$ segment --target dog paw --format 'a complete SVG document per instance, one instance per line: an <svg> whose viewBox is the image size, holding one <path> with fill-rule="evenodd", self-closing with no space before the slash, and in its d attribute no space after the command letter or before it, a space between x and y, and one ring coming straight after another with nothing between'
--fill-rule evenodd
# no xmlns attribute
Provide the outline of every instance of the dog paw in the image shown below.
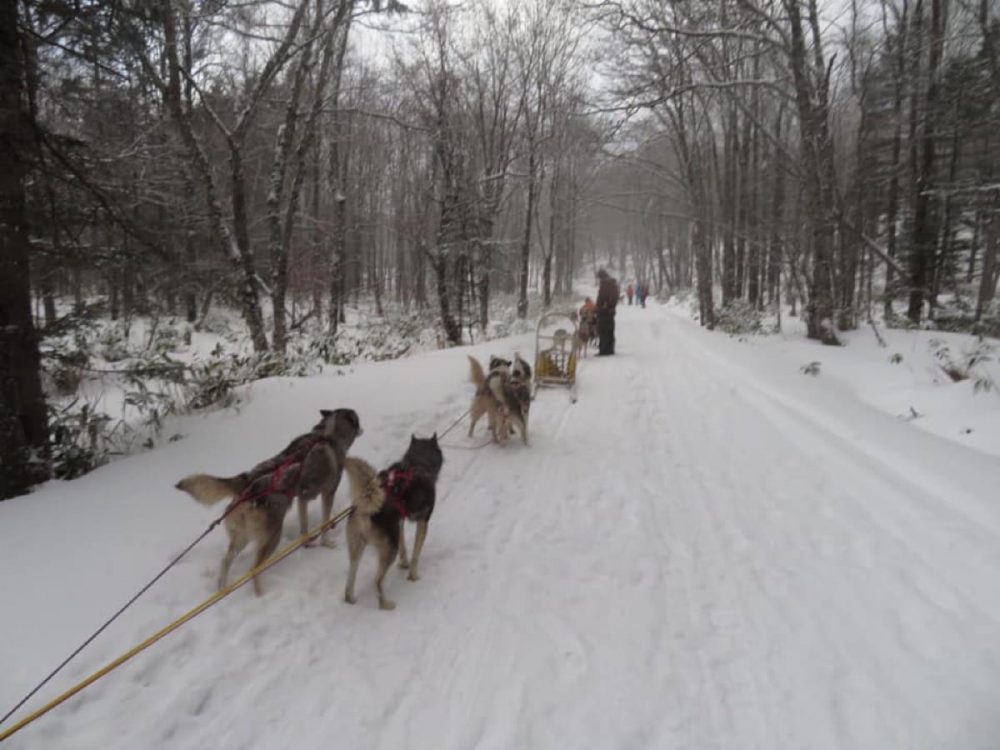
<svg viewBox="0 0 1000 750"><path fill-rule="evenodd" d="M380 601L380 609L388 611L394 610L396 606L395 602L390 600L384 599Z"/></svg>
<svg viewBox="0 0 1000 750"><path fill-rule="evenodd" d="M337 544L335 539L331 537L325 537L321 542L321 546L328 548L336 548Z"/></svg>
<svg viewBox="0 0 1000 750"><path fill-rule="evenodd" d="M420 578L415 572L411 570L407 577L407 581L415 582L421 579Z"/></svg>
<svg viewBox="0 0 1000 750"><path fill-rule="evenodd" d="M401 559L398 564L399 569L407 569L411 566L410 565L409 561L405 559Z"/></svg>
<svg viewBox="0 0 1000 750"><path fill-rule="evenodd" d="M344 599L345 602L349 604L356 604L357 599L353 596L345 594Z"/></svg>

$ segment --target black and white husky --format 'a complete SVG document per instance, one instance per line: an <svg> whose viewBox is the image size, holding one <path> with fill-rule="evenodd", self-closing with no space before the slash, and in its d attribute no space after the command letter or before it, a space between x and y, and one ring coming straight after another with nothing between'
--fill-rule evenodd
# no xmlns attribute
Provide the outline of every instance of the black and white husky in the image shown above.
<svg viewBox="0 0 1000 750"><path fill-rule="evenodd" d="M488 414L490 428L496 441L505 443L513 427L521 434L523 442L527 444L527 427L531 396L531 367L516 353L513 360L505 360L495 356L491 358L489 373L484 372L478 360L470 356L470 377L476 388L471 408L471 422L469 432L470 437L477 421L484 414Z"/></svg>

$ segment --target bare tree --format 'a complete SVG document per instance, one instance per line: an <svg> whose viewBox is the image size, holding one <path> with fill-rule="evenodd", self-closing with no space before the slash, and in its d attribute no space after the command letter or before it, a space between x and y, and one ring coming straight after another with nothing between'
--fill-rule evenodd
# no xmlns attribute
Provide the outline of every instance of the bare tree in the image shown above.
<svg viewBox="0 0 1000 750"><path fill-rule="evenodd" d="M26 160L31 150L31 123L26 107L24 68L19 48L17 6L16 0L4 0L0 5L0 451L4 457L0 478L0 500L27 492L31 485L48 477L48 426L46 404L41 385L38 340L32 319L29 262L29 241L24 181L30 168Z"/></svg>

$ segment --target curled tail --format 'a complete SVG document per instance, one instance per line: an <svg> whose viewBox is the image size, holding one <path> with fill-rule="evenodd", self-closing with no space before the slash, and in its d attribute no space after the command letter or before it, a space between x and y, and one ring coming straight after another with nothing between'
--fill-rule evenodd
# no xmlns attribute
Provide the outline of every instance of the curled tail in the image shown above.
<svg viewBox="0 0 1000 750"><path fill-rule="evenodd" d="M470 363L470 381L475 384L478 390L483 390L486 384L486 375L480 362L470 355L467 355Z"/></svg>
<svg viewBox="0 0 1000 750"><path fill-rule="evenodd" d="M384 489L378 479L375 469L363 459L352 457L346 457L344 468L348 476L351 487L351 504L361 513L368 515L376 513L381 509L385 499Z"/></svg>
<svg viewBox="0 0 1000 750"><path fill-rule="evenodd" d="M222 478L204 474L197 474L186 477L178 482L174 487L187 493L200 503L207 505L211 505L239 494L247 487L247 481L246 476L241 474L233 477Z"/></svg>

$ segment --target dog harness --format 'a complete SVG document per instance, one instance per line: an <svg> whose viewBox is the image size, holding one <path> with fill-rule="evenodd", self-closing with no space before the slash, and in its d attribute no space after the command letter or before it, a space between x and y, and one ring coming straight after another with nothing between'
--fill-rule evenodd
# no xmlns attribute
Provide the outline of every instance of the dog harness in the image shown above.
<svg viewBox="0 0 1000 750"><path fill-rule="evenodd" d="M403 469L393 468L385 472L382 481L382 486L387 499L394 504L403 519L408 517L403 497L414 481L414 472L412 468Z"/></svg>
<svg viewBox="0 0 1000 750"><path fill-rule="evenodd" d="M292 453L268 475L268 482L264 489L258 492L253 492L252 488L257 480L251 481L249 485L240 495L236 496L227 508L224 515L229 513L238 506L249 501L254 502L272 494L280 484L285 473L292 466L303 461L310 451L318 444L327 441L325 437L321 436L308 443L301 449Z"/></svg>

